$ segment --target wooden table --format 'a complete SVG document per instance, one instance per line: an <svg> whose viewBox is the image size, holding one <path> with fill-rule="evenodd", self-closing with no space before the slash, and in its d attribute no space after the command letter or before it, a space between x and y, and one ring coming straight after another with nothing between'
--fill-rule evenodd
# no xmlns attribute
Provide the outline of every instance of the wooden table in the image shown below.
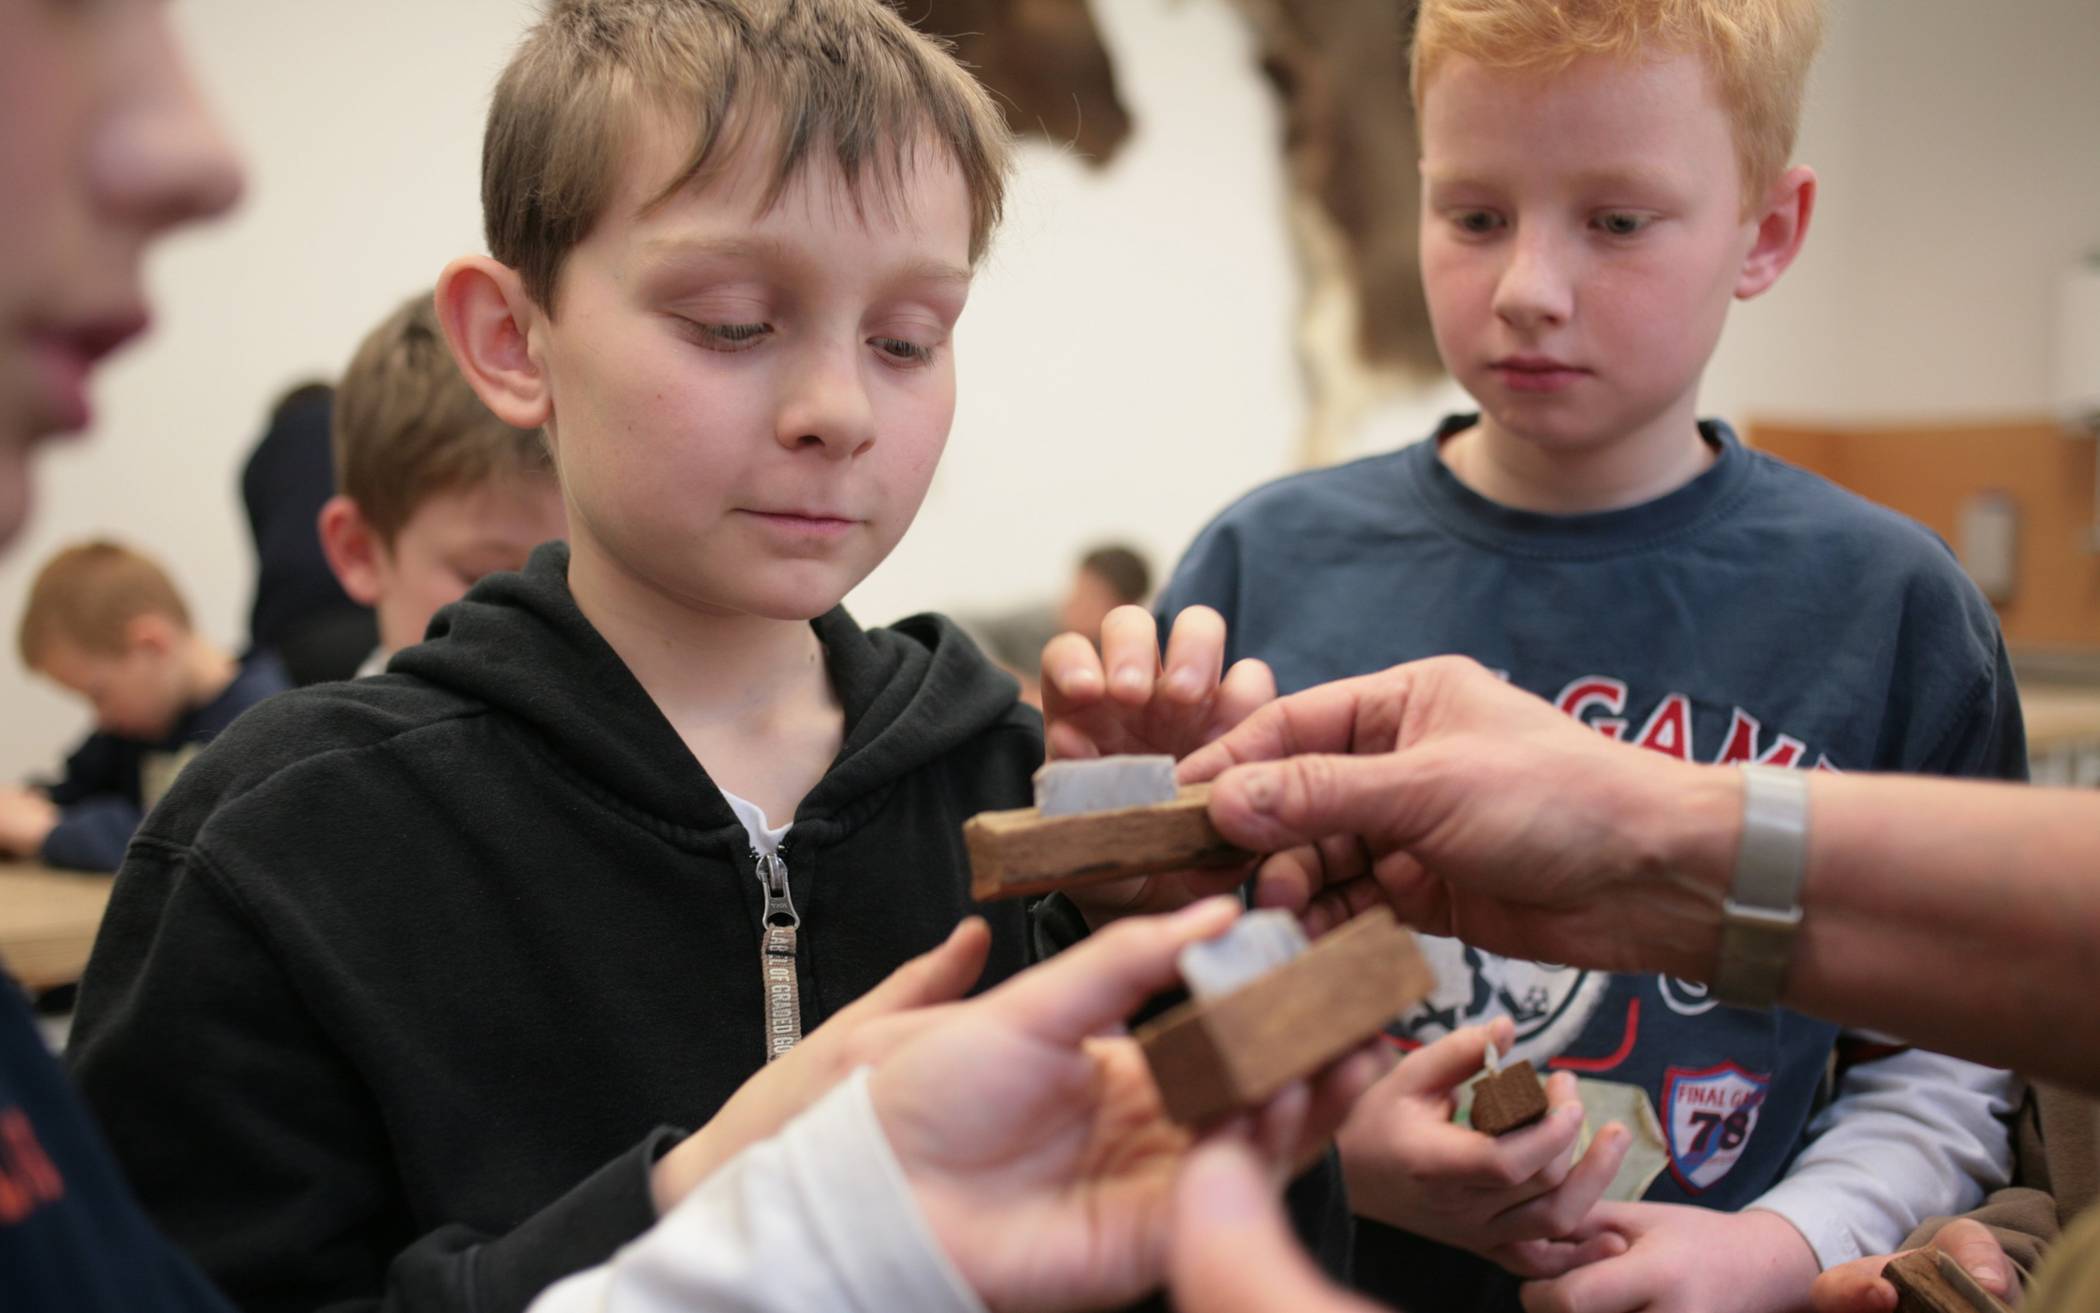
<svg viewBox="0 0 2100 1313"><path fill-rule="evenodd" d="M0 967L33 992L77 981L82 973L110 895L115 877L58 871L35 864L0 862Z"/></svg>
<svg viewBox="0 0 2100 1313"><path fill-rule="evenodd" d="M2100 744L2100 687L2030 686L2022 687L2021 700L2030 750L2037 756L2059 751Z"/></svg>

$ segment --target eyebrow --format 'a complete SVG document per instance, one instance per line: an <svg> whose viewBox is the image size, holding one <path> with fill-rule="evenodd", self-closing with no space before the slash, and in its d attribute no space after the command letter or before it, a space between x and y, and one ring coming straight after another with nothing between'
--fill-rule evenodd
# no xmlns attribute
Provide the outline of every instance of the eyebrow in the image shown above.
<svg viewBox="0 0 2100 1313"><path fill-rule="evenodd" d="M1584 191L1609 191L1622 190L1674 192L1679 189L1667 176L1654 170L1632 166L1623 168L1609 168L1585 171L1574 175L1573 180L1577 188ZM1495 189L1498 185L1492 178L1454 170L1447 172L1425 168L1423 175L1426 186L1461 190L1469 188Z"/></svg>
<svg viewBox="0 0 2100 1313"><path fill-rule="evenodd" d="M1577 175L1576 181L1583 187L1590 190L1625 190L1674 192L1680 189L1666 175L1652 169L1631 167L1590 171Z"/></svg>
<svg viewBox="0 0 2100 1313"><path fill-rule="evenodd" d="M753 262L793 267L804 263L796 251L777 240L760 237L659 237L648 239L642 246L649 264L660 266L698 259ZM901 281L967 285L974 279L968 267L929 257L913 263L901 271Z"/></svg>
<svg viewBox="0 0 2100 1313"><path fill-rule="evenodd" d="M648 238L643 247L644 252L654 263L697 258L760 260L776 263L792 263L792 253L781 243L770 239L746 237L727 237L713 238L678 236Z"/></svg>

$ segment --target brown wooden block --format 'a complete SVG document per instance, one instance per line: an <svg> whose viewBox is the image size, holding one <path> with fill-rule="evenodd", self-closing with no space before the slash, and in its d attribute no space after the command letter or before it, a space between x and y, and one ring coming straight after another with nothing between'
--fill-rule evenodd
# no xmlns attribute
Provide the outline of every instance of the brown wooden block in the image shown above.
<svg viewBox="0 0 2100 1313"><path fill-rule="evenodd" d="M1389 910L1379 906L1314 942L1305 953L1221 998L1187 1002L1141 1028L1136 1035L1171 1118L1186 1125L1201 1126L1233 1112L1260 1105L1293 1080L1305 1078L1373 1038L1388 1022L1432 990L1435 979L1409 931L1397 924Z"/></svg>
<svg viewBox="0 0 2100 1313"><path fill-rule="evenodd" d="M1926 1247L1892 1259L1883 1269L1883 1275L1898 1291L1897 1313L2011 1313L2007 1306L1975 1282L1952 1258L1936 1248Z"/></svg>
<svg viewBox="0 0 2100 1313"><path fill-rule="evenodd" d="M1500 1136L1536 1123L1546 1115L1549 1105L1543 1084L1529 1060L1505 1065L1501 1071L1484 1076L1475 1083L1470 1118L1472 1128L1491 1136Z"/></svg>
<svg viewBox="0 0 2100 1313"><path fill-rule="evenodd" d="M965 822L963 829L972 869L972 896L980 901L1043 893L1058 889L1183 869L1231 866L1250 861L1254 855L1226 842L1211 825L1207 813L1209 785L1184 786L1174 801L1102 811L1045 817L1035 808L981 813Z"/></svg>

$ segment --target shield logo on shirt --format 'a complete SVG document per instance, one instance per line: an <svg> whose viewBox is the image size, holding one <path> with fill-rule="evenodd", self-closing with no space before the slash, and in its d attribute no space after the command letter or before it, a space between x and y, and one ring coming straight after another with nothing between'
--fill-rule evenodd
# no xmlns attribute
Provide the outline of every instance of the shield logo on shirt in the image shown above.
<svg viewBox="0 0 2100 1313"><path fill-rule="evenodd" d="M1701 1193L1722 1179L1739 1160L1755 1128L1771 1077L1751 1073L1732 1062L1695 1070L1674 1067L1667 1069L1663 1088L1664 1122L1672 1174L1689 1193Z"/></svg>

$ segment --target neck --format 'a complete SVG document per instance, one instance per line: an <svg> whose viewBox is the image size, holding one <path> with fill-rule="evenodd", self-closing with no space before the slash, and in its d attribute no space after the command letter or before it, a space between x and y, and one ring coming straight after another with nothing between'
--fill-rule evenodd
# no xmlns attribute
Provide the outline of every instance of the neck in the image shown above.
<svg viewBox="0 0 2100 1313"><path fill-rule="evenodd" d="M193 635L185 645L183 652L183 675L186 704L190 709L205 706L221 695L239 675L239 663L231 654L202 638Z"/></svg>
<svg viewBox="0 0 2100 1313"><path fill-rule="evenodd" d="M762 731L781 720L818 708L837 708L821 646L809 622L705 610L671 596L619 566L581 534L572 534L568 585L580 610L620 657L687 744L729 730Z"/></svg>
<svg viewBox="0 0 2100 1313"><path fill-rule="evenodd" d="M1461 483L1487 499L1514 509L1565 515L1621 509L1658 498L1691 482L1713 462L1716 453L1700 433L1689 402L1641 429L1602 446L1557 449L1512 434L1484 412L1479 423L1443 442L1439 457Z"/></svg>

